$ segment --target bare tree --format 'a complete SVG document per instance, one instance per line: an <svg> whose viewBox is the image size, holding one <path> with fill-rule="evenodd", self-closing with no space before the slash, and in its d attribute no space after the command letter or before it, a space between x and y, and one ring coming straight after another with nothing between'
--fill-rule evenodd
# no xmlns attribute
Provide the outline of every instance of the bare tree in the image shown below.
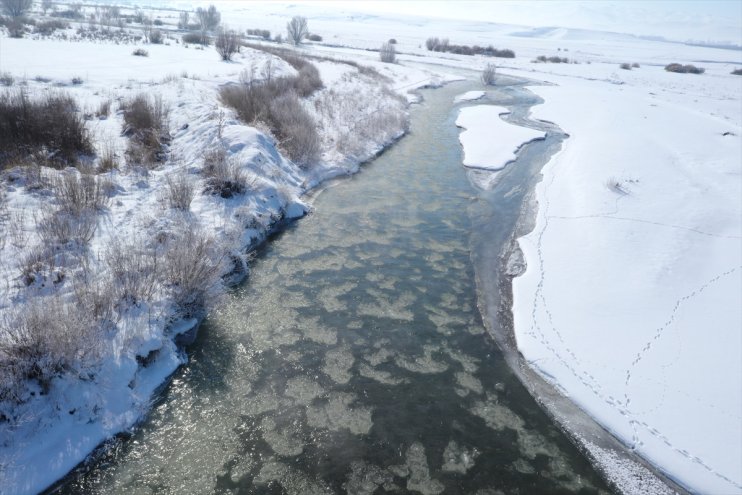
<svg viewBox="0 0 742 495"><path fill-rule="evenodd" d="M222 29L220 29L215 41L215 47L218 53L221 57L223 61L230 61L234 53L237 53L239 48L239 35L233 30Z"/></svg>
<svg viewBox="0 0 742 495"><path fill-rule="evenodd" d="M380 49L380 61L387 63L396 63L396 56L395 45L387 42L382 45Z"/></svg>
<svg viewBox="0 0 742 495"><path fill-rule="evenodd" d="M287 35L289 40L293 45L298 46L302 41L309 34L307 21L306 17L296 16L287 24Z"/></svg>
<svg viewBox="0 0 742 495"><path fill-rule="evenodd" d="M187 30L189 27L189 12L185 11L181 11L179 15L179 19L178 28L180 29Z"/></svg>
<svg viewBox="0 0 742 495"><path fill-rule="evenodd" d="M213 31L219 26L221 19L221 15L213 4L206 9L199 7L196 11L196 15L200 30L204 33L209 31Z"/></svg>
<svg viewBox="0 0 742 495"><path fill-rule="evenodd" d="M52 0L42 0L41 3L41 8L44 14L45 15L46 15L48 11L53 9L53 7Z"/></svg>
<svg viewBox="0 0 742 495"><path fill-rule="evenodd" d="M24 15L30 10L32 6L33 0L0 0L2 4L2 10L8 15L14 18L22 17Z"/></svg>
<svg viewBox="0 0 742 495"><path fill-rule="evenodd" d="M495 85L496 66L494 64L488 63L485 68L484 68L480 77L483 84L486 85Z"/></svg>

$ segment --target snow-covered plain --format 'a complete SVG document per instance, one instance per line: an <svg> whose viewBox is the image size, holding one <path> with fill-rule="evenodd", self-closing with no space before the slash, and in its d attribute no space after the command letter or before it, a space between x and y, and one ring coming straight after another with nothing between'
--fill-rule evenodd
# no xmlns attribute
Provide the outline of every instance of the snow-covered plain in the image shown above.
<svg viewBox="0 0 742 495"><path fill-rule="evenodd" d="M543 138L546 133L524 127L514 125L502 120L501 116L509 113L507 109L493 105L478 105L462 108L456 121L457 126L467 129L460 134L460 139L464 152L463 164L468 167L495 171L500 170L515 159L517 150L525 144L536 139Z"/></svg>
<svg viewBox="0 0 742 495"><path fill-rule="evenodd" d="M632 71L620 86L594 81L550 77L558 86L534 88L547 102L534 110L534 117L558 123L570 136L561 152L545 167L543 181L537 188L538 213L535 231L519 240L529 268L514 284L515 329L519 347L526 359L601 423L631 447L693 490L704 493L739 493L742 489L742 342L740 300L742 293L742 220L740 88L736 76L708 75L704 78L675 78L656 67Z"/></svg>
<svg viewBox="0 0 742 495"><path fill-rule="evenodd" d="M450 37L453 43L488 45L516 50L516 59L497 59L499 72L556 84L531 88L546 101L534 110L534 117L554 122L570 135L562 152L549 163L537 191L538 213L535 231L519 241L529 268L514 284L514 319L518 346L532 366L614 434L684 486L701 493L742 493L742 354L740 304L742 298L741 191L742 80L728 73L742 64L741 52L646 40L614 33L560 28L544 29L480 22L369 14L302 4L283 5L220 2L224 22L235 28L266 28L278 34L292 15L307 15L311 31L324 35L324 44L307 44L303 52L357 60L391 78L390 87L406 97L408 89L452 79L441 72L481 69L490 59L426 52L423 41L430 36ZM349 145L344 154L328 148L321 167L308 174L280 156L270 137L239 122L215 99L218 85L236 81L241 70L254 63L259 71L270 58L275 73L291 73L292 68L261 52L246 51L232 64L220 63L212 49L148 45L149 58L131 57L132 45L42 40L9 40L4 34L0 44L0 67L39 92L81 76L85 84L64 88L83 102L83 110L94 108L105 98L126 98L141 91L160 93L171 106L171 164L146 174L112 173L120 190L102 218L90 250L98 252L115 236L153 236L181 220L161 204L167 174L183 169L195 179L204 151L219 142L260 181L256 193L235 201L197 194L190 211L198 225L234 255L262 237L282 214L295 217L306 211L300 194L328 177L358 170L358 164L397 136L388 135ZM31 399L12 427L0 428L0 486L10 493L35 493L64 474L106 438L129 428L147 411L153 391L184 359L172 341L174 334L188 330L193 320L167 325L169 303L165 297L128 314L120 326L128 342L107 342L115 351L93 381L57 383L51 397ZM327 87L343 94L346 102L370 85L346 65L317 62ZM490 109L494 115L467 126L469 132L490 129L493 151L510 153L517 145L491 129L515 127L498 118L503 109ZM89 122L97 141L109 141L122 153L121 115ZM43 203L43 195L26 194L21 181L7 190L7 212L29 211ZM2 253L3 280L17 284L19 248L8 242ZM393 36L397 40L399 65L381 64L372 50ZM332 120L331 130L322 134L323 143L355 135L349 121ZM702 76L666 73L661 67L670 62L694 63L707 69ZM20 305L5 283L0 289L0 311ZM576 64L533 64L537 55L560 55ZM35 241L30 213L20 222L27 242ZM177 21L178 10L152 11L152 15L168 23ZM159 348L158 358L144 368L136 360ZM622 62L638 62L642 67L629 71L618 69ZM257 221L244 231L244 214ZM192 2L179 2L175 8L195 6ZM441 69L418 69L423 62Z"/></svg>

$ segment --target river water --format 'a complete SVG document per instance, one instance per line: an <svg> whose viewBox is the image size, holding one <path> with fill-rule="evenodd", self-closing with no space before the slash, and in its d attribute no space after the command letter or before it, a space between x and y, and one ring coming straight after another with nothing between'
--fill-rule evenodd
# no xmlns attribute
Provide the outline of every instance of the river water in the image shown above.
<svg viewBox="0 0 742 495"><path fill-rule="evenodd" d="M558 149L561 137L551 129L548 139L528 145L494 188L483 191L471 185L484 179L462 168L453 96L476 86L472 83L458 83L422 92L425 102L412 108L412 133L365 167L361 173L328 188L314 199L314 213L286 229L257 253L249 280L231 294L229 301L209 316L188 353L190 358L156 400L145 420L128 437L116 439L56 488L58 493L193 494L222 493L278 494L373 493L472 494L607 493L609 489L588 462L539 407L513 373L484 326L479 312L473 262L496 267L502 247L509 243L524 197L546 155ZM489 91L489 102L513 106L513 122L523 122L534 96L513 82ZM486 304L498 304L499 294L488 294Z"/></svg>

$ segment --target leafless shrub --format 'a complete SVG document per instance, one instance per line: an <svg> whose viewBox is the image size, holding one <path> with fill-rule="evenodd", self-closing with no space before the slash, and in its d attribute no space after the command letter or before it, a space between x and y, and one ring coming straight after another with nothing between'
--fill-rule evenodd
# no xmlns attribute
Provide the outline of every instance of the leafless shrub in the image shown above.
<svg viewBox="0 0 742 495"><path fill-rule="evenodd" d="M82 85L84 81L81 76L76 76L71 79L72 86L73 85Z"/></svg>
<svg viewBox="0 0 742 495"><path fill-rule="evenodd" d="M8 227L7 233L11 243L16 249L21 249L27 246L29 238L29 231L25 226L26 218L24 211L20 210L16 210L9 214L7 227Z"/></svg>
<svg viewBox="0 0 742 495"><path fill-rule="evenodd" d="M102 173L109 172L119 168L119 164L114 145L112 141L104 141L99 152L99 157L97 170Z"/></svg>
<svg viewBox="0 0 742 495"><path fill-rule="evenodd" d="M248 190L255 188L255 177L250 178L247 174L235 161L230 159L223 148L215 148L207 153L204 159L203 174L206 180L206 187L205 192L208 194L218 195L224 198L230 198L236 195L242 194Z"/></svg>
<svg viewBox="0 0 742 495"><path fill-rule="evenodd" d="M621 63L620 65L620 69L627 70L631 70L632 68L631 64L627 63Z"/></svg>
<svg viewBox="0 0 742 495"><path fill-rule="evenodd" d="M640 68L640 64L635 62L631 64L631 67L634 68Z"/></svg>
<svg viewBox="0 0 742 495"><path fill-rule="evenodd" d="M246 32L248 36L255 36L260 37L266 40L270 40L270 32L269 30L259 29L247 29Z"/></svg>
<svg viewBox="0 0 742 495"><path fill-rule="evenodd" d="M104 179L93 175L79 173L75 171L67 171L54 178L51 182L52 190L56 197L61 209L74 215L78 215L85 211L98 211L103 209L107 206L108 198L105 192Z"/></svg>
<svg viewBox="0 0 742 495"><path fill-rule="evenodd" d="M381 61L387 63L396 63L396 52L395 45L387 42L382 45L379 52Z"/></svg>
<svg viewBox="0 0 742 495"><path fill-rule="evenodd" d="M704 74L705 68L699 68L691 64L685 65L677 63L672 63L665 66L665 70L669 72L680 73Z"/></svg>
<svg viewBox="0 0 742 495"><path fill-rule="evenodd" d="M214 289L219 280L223 256L220 252L213 238L191 226L186 226L175 236L171 239L166 247L163 272L166 285L170 290L173 298L181 313L185 316L195 316L202 313L207 303L214 294Z"/></svg>
<svg viewBox="0 0 742 495"><path fill-rule="evenodd" d="M548 57L543 55L541 55L531 62L542 63L568 63L570 62L568 58L564 57L552 56Z"/></svg>
<svg viewBox="0 0 742 495"><path fill-rule="evenodd" d="M110 271L115 301L135 305L152 300L157 288L161 258L156 247L148 247L141 238L112 238L104 253L104 262Z"/></svg>
<svg viewBox="0 0 742 495"><path fill-rule="evenodd" d="M230 61L233 55L239 51L239 36L235 31L222 28L218 33L215 40L215 46L216 50L224 62L225 61Z"/></svg>
<svg viewBox="0 0 742 495"><path fill-rule="evenodd" d="M305 17L295 16L291 20L287 25L287 36L289 40L293 45L298 46L309 33L307 20Z"/></svg>
<svg viewBox="0 0 742 495"><path fill-rule="evenodd" d="M149 42L152 44L162 44L164 39L164 37L161 30L159 29L153 29L149 34Z"/></svg>
<svg viewBox="0 0 742 495"><path fill-rule="evenodd" d="M190 205L193 199L195 192L195 187L193 182L188 176L181 172L167 175L165 178L166 189L165 187L165 199L170 208L186 211L190 210Z"/></svg>
<svg viewBox="0 0 742 495"><path fill-rule="evenodd" d="M166 121L168 112L159 94L151 98L144 94L139 94L129 101L123 104L124 129L122 134L130 137L129 145L127 151L127 157L130 163L137 164L150 164L164 161L166 157L162 146L170 140Z"/></svg>
<svg viewBox="0 0 742 495"><path fill-rule="evenodd" d="M95 270L90 267L90 258L84 255L80 260L81 268L73 280L72 287L75 298L75 304L82 310L93 317L97 322L111 322L115 321L114 309L116 294L116 289L109 274L100 270Z"/></svg>
<svg viewBox="0 0 742 495"><path fill-rule="evenodd" d="M110 97L101 101L95 113L96 117L102 120L107 118L110 113L112 103Z"/></svg>
<svg viewBox="0 0 742 495"><path fill-rule="evenodd" d="M485 85L489 86L491 85L495 85L496 75L496 67L494 64L488 63L483 70L480 76L481 82Z"/></svg>
<svg viewBox="0 0 742 495"><path fill-rule="evenodd" d="M40 384L43 390L48 391L52 379L63 374L79 372L95 363L100 355L100 347L99 328L89 314L77 305L67 303L56 297L47 297L42 300L34 299L22 307L0 317L0 400L20 400L21 385L27 380L33 380Z"/></svg>
<svg viewBox="0 0 742 495"><path fill-rule="evenodd" d="M88 131L74 99L61 93L50 92L37 99L31 99L23 89L19 89L0 93L0 167L14 160L24 159L35 153L44 153L47 164L60 166L76 163L80 154L92 152L92 147Z"/></svg>
<svg viewBox="0 0 742 495"><path fill-rule="evenodd" d="M41 213L36 219L36 231L43 244L61 246L73 242L79 245L87 245L93 237L97 228L97 220L95 212L88 210L81 211L80 213L76 214L63 210L51 211Z"/></svg>
<svg viewBox="0 0 742 495"><path fill-rule="evenodd" d="M738 69L736 69L731 72L732 75L742 75L742 68Z"/></svg>
<svg viewBox="0 0 742 495"><path fill-rule="evenodd" d="M323 40L322 36L321 36L317 34L308 34L307 37L308 40L315 42L322 42Z"/></svg>
<svg viewBox="0 0 742 495"><path fill-rule="evenodd" d="M135 56L148 57L149 55L148 51L142 48L136 48L131 54Z"/></svg>
<svg viewBox="0 0 742 495"><path fill-rule="evenodd" d="M3 72L1 73L0 74L0 85L4 86L9 87L13 85L15 80L11 73L9 72Z"/></svg>
<svg viewBox="0 0 742 495"><path fill-rule="evenodd" d="M208 46L210 41L208 36L204 33L198 32L191 32L183 35L182 38L183 43L190 44L197 44L201 45Z"/></svg>

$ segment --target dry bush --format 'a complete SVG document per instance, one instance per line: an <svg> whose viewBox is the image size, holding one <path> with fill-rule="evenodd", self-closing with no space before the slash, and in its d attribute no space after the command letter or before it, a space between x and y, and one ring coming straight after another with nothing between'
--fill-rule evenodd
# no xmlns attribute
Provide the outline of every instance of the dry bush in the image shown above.
<svg viewBox="0 0 742 495"><path fill-rule="evenodd" d="M699 68L691 64L685 65L677 63L672 63L665 66L665 70L669 72L680 73L704 74L705 68Z"/></svg>
<svg viewBox="0 0 742 495"><path fill-rule="evenodd" d="M119 164L114 145L112 141L104 141L99 152L99 158L97 171L101 173L109 172L119 168Z"/></svg>
<svg viewBox="0 0 742 495"><path fill-rule="evenodd" d="M315 42L322 42L323 40L322 36L321 36L317 34L309 34L307 37L308 40Z"/></svg>
<svg viewBox="0 0 742 495"><path fill-rule="evenodd" d="M383 43L381 47L379 52L381 61L387 63L396 63L396 52L395 45L387 42L388 43Z"/></svg>
<svg viewBox="0 0 742 495"><path fill-rule="evenodd" d="M80 155L92 152L91 140L83 119L73 98L62 93L51 92L32 100L24 90L20 89L0 93L0 168L12 161L23 160L34 154L44 155L46 164L60 166L75 164Z"/></svg>
<svg viewBox="0 0 742 495"><path fill-rule="evenodd" d="M9 87L13 85L15 81L14 78L10 72L3 72L1 73L0 74L0 85L4 86Z"/></svg>
<svg viewBox="0 0 742 495"><path fill-rule="evenodd" d="M183 43L190 44L197 44L201 45L208 46L210 41L208 36L204 33L200 32L191 32L183 35L182 38Z"/></svg>
<svg viewBox="0 0 742 495"><path fill-rule="evenodd" d="M640 64L635 62L631 64L631 67L634 68L640 68Z"/></svg>
<svg viewBox="0 0 742 495"><path fill-rule="evenodd" d="M161 30L157 29L153 29L149 34L149 42L152 44L162 44L164 40L164 37Z"/></svg>
<svg viewBox="0 0 742 495"><path fill-rule="evenodd" d="M93 237L97 228L97 218L95 212L88 210L81 211L80 213L73 213L63 210L52 211L42 213L36 217L36 229L37 233L43 245L60 246L73 242L79 245L87 245Z"/></svg>
<svg viewBox="0 0 742 495"><path fill-rule="evenodd" d="M235 31L231 30L228 30L221 28L218 33L215 40L215 46L216 50L224 62L225 61L231 61L233 55L239 51L240 36Z"/></svg>
<svg viewBox="0 0 742 495"><path fill-rule="evenodd" d="M221 271L223 258L214 239L192 226L184 225L180 232L171 239L167 245L163 265L163 274L166 285L170 290L174 301L183 317L197 316L202 314L207 304L214 295Z"/></svg>
<svg viewBox="0 0 742 495"><path fill-rule="evenodd" d="M85 174L74 171L66 171L51 180L51 188L60 206L61 210L74 215L78 215L85 211L98 211L103 209L107 206L109 198L106 193L107 186L105 179L89 174Z"/></svg>
<svg viewBox="0 0 742 495"><path fill-rule="evenodd" d="M186 211L190 210L190 205L193 199L195 192L195 187L193 182L188 176L181 172L168 175L165 178L165 199L170 208Z"/></svg>
<svg viewBox="0 0 742 495"><path fill-rule="evenodd" d="M142 48L136 48L131 54L135 56L148 57L149 55L148 51Z"/></svg>
<svg viewBox="0 0 742 495"><path fill-rule="evenodd" d="M261 47L258 45L260 49L281 57L298 71L297 76L273 78L258 85L225 86L220 91L220 97L223 103L235 109L240 119L247 123L264 122L289 158L302 167L308 167L319 158L319 139L315 123L310 115L301 104L299 97L306 97L323 86L318 71L313 64L287 50Z"/></svg>
<svg viewBox="0 0 742 495"><path fill-rule="evenodd" d="M626 70L631 70L632 68L631 64L627 63L621 63L620 66L621 69Z"/></svg>
<svg viewBox="0 0 742 495"><path fill-rule="evenodd" d="M127 149L127 157L129 162L133 164L143 164L147 165L165 161L166 157L163 147L170 139L167 123L167 116L168 112L160 96L156 95L151 98L144 94L138 94L132 100L122 103L124 122L123 135L130 137L129 145Z"/></svg>
<svg viewBox="0 0 742 495"><path fill-rule="evenodd" d="M98 108L95 113L96 117L100 119L105 119L109 116L111 108L111 99L105 99L99 104Z"/></svg>
<svg viewBox="0 0 742 495"><path fill-rule="evenodd" d="M89 313L77 305L66 303L57 297L50 297L43 300L35 299L22 307L4 315L0 320L0 400L19 401L26 380L32 380L38 383L44 391L48 390L53 379L66 373L78 374L96 364L101 348L101 340L98 326Z"/></svg>
<svg viewBox="0 0 742 495"><path fill-rule="evenodd" d="M256 184L256 179L254 176L250 177L236 162L228 157L226 151L222 148L215 148L207 153L204 159L203 174L206 180L206 187L205 192L208 194L218 195L224 198L230 198L236 195L242 194L250 189L254 189Z"/></svg>
<svg viewBox="0 0 742 495"><path fill-rule="evenodd" d="M104 255L104 263L109 268L115 301L132 305L137 305L142 302L147 302L152 300L157 288L159 273L160 256L156 247L148 247L142 239L134 238L119 239L113 238L106 248Z"/></svg>
<svg viewBox="0 0 742 495"><path fill-rule="evenodd" d="M736 69L731 72L732 75L742 75L742 68L738 69Z"/></svg>

